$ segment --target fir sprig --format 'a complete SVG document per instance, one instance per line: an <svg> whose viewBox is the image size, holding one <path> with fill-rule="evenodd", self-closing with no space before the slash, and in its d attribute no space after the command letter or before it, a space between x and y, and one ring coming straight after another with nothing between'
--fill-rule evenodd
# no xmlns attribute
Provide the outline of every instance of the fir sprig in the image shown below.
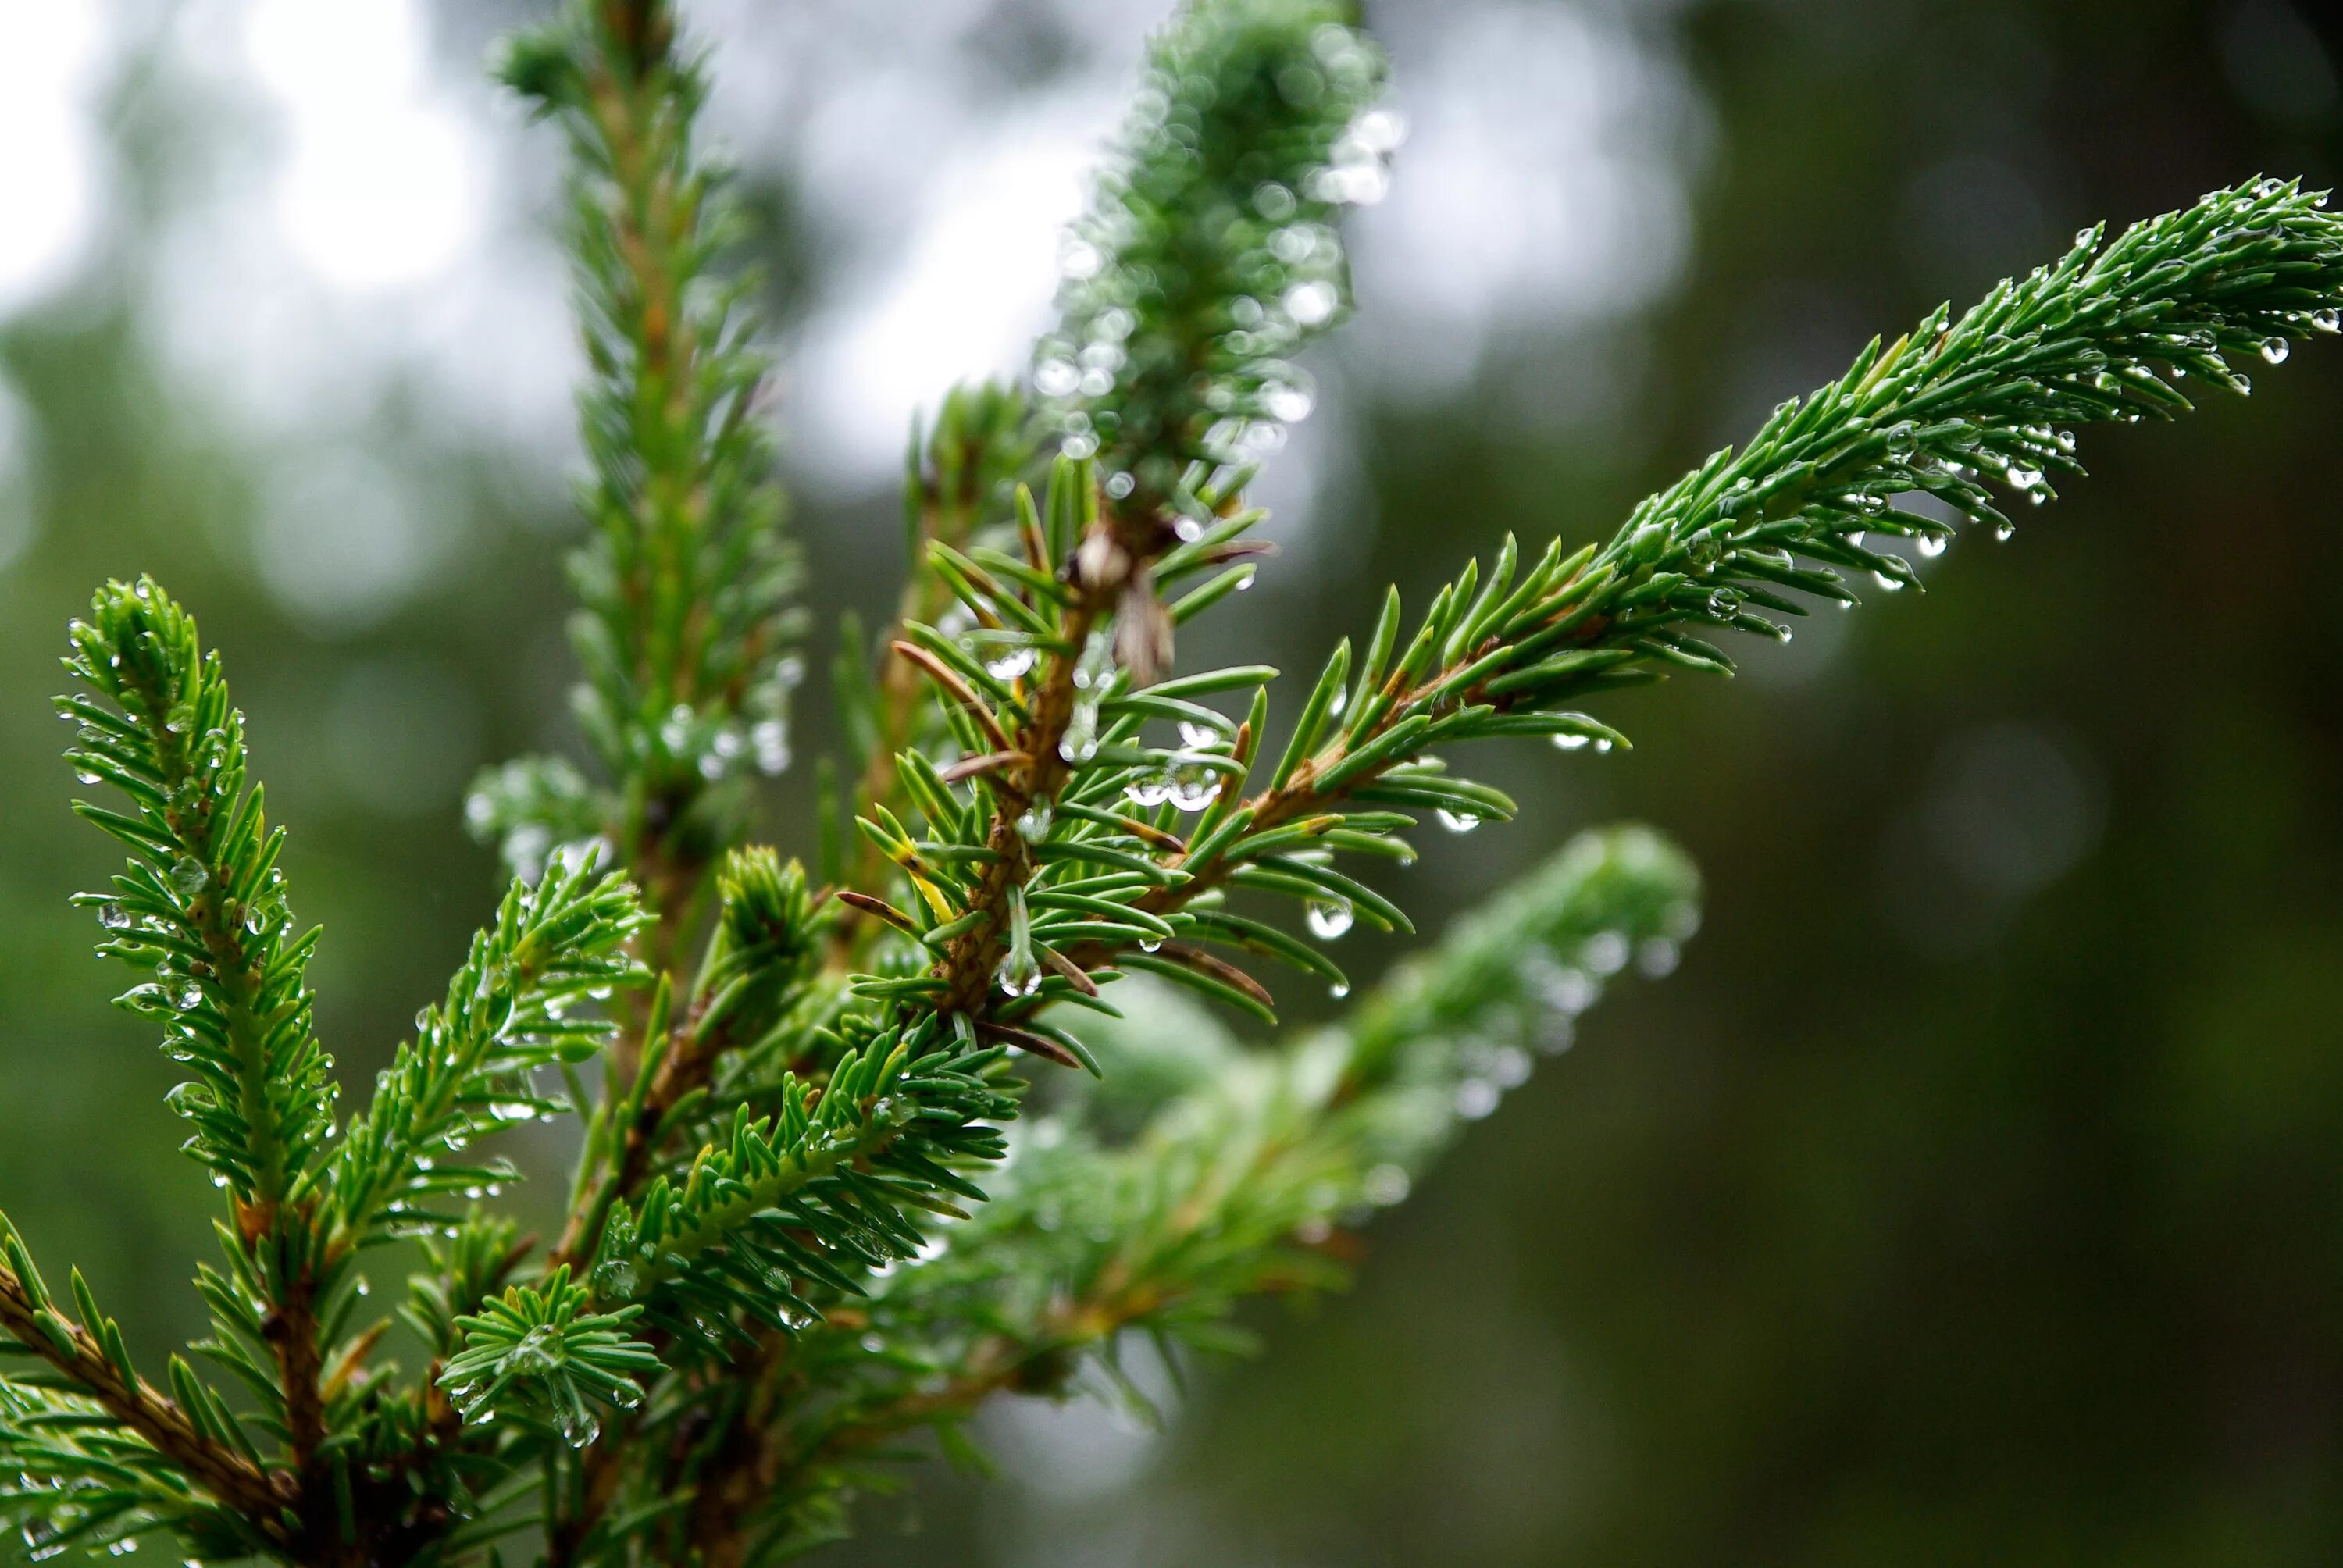
<svg viewBox="0 0 2343 1568"><path fill-rule="evenodd" d="M1210 0L1189 6L1154 39L1132 113L1090 207L1065 238L1060 326L1039 345L1033 377L1075 456L1097 454L1109 496L1142 516L1173 506L1192 467L1241 466L1311 405L1310 381L1292 356L1348 312L1350 280L1337 220L1342 207L1380 196L1392 118L1367 118L1383 85L1381 50L1349 25L1352 8L1335 0Z"/></svg>
<svg viewBox="0 0 2343 1568"><path fill-rule="evenodd" d="M642 1309L629 1306L612 1312L590 1312L588 1291L558 1268L539 1285L511 1287L473 1313L455 1319L465 1347L447 1365L438 1381L471 1419L511 1419L523 1412L548 1422L572 1446L582 1446L599 1435L598 1405L632 1408L642 1402L639 1380L657 1375L662 1365L654 1351L625 1332Z"/></svg>
<svg viewBox="0 0 2343 1568"><path fill-rule="evenodd" d="M225 1554L283 1549L291 1540L285 1512L294 1493L284 1474L270 1474L241 1420L179 1355L169 1359L171 1396L149 1385L137 1372L117 1324L99 1310L78 1270L71 1277L74 1317L53 1297L14 1228L0 1215L0 1328L9 1338L0 1338L0 1517L17 1516L36 1557L54 1556L75 1545L112 1546L161 1528ZM35 1358L41 1366L11 1364Z"/></svg>
<svg viewBox="0 0 2343 1568"><path fill-rule="evenodd" d="M457 1220L437 1205L487 1196L515 1174L502 1160L480 1165L459 1159L479 1138L518 1122L550 1117L571 1108L535 1081L539 1070L569 1067L593 1057L613 1032L598 1004L646 977L626 946L646 922L632 888L618 876L598 874L584 859L551 868L535 889L518 881L508 891L492 927L478 933L442 1003L417 1013L416 1039L404 1045L378 1081L372 1106L350 1128L333 1165L331 1234L338 1246L358 1245L400 1234L437 1235Z"/></svg>
<svg viewBox="0 0 2343 1568"><path fill-rule="evenodd" d="M202 1280L218 1327L217 1353L256 1389L296 1471L308 1471L327 1443L320 1306L340 1285L317 1220L322 1146L332 1129L330 1064L314 1035L305 969L317 932L296 936L278 860L285 835L266 826L261 787L247 784L242 715L232 705L217 656L200 648L194 619L149 578L106 585L72 631L67 668L96 695L60 698L59 712L78 726L78 748L67 755L81 778L114 784L133 807L127 813L77 801L75 811L131 849L133 858L108 894L82 894L111 937L100 949L155 976L117 1000L122 1007L166 1024L165 1051L196 1075L171 1092L171 1105L196 1128L185 1147L230 1194L232 1223L219 1233L226 1269Z"/></svg>
<svg viewBox="0 0 2343 1568"><path fill-rule="evenodd" d="M931 1021L887 1028L836 1064L818 1097L792 1079L776 1114L760 1121L739 1112L728 1141L702 1151L680 1182L655 1180L639 1205L611 1216L590 1281L598 1304L644 1304L650 1323L711 1353L723 1351L727 1324L741 1320L783 1329L800 1328L818 1315L808 1291L861 1293L858 1275L916 1253L924 1241L921 1214L961 1215L955 1200L980 1202L984 1195L961 1169L998 1159L1004 1148L995 1123L1014 1115L1014 1101L994 1082L1001 1050L963 1045Z"/></svg>
<svg viewBox="0 0 2343 1568"><path fill-rule="evenodd" d="M666 1000L653 1004L648 1056L628 1091L608 1101L588 1128L578 1203L554 1257L563 1262L590 1262L612 1205L637 1196L666 1141L700 1111L720 1060L758 1052L789 1017L807 990L825 922L814 909L801 868L765 848L734 850L718 874L719 918L684 1020L670 1026Z"/></svg>
<svg viewBox="0 0 2343 1568"><path fill-rule="evenodd" d="M1274 1053L1250 1052L1201 1013L1173 1013L1159 1025L1106 1035L1107 1078L1088 1100L1026 1129L983 1207L968 1222L945 1227L930 1254L889 1276L864 1317L811 1337L799 1355L835 1361L840 1396L792 1418L783 1482L766 1503L793 1528L820 1518L820 1502L852 1479L865 1450L897 1441L911 1427L954 1426L997 1392L1063 1392L1093 1371L1112 1381L1120 1336L1138 1332L1185 1350L1225 1353L1250 1345L1229 1319L1237 1302L1256 1293L1323 1291L1345 1276L1333 1232L1403 1199L1460 1128L1490 1114L1542 1055L1567 1048L1576 1020L1630 962L1664 973L1699 922L1699 879L1679 851L1646 829L1586 834L1459 927L1437 950L1397 970L1342 1026L1308 1032ZM861 1343L875 1327L884 1354Z"/></svg>
<svg viewBox="0 0 2343 1568"><path fill-rule="evenodd" d="M110 583L94 599L89 618L74 624L68 669L96 695L60 698L59 713L80 728L68 760L85 782L112 784L127 798L128 812L77 802L75 811L129 848L133 859L107 893L82 895L110 936L102 950L154 977L117 1000L122 1007L166 1025L166 1050L196 1075L171 1098L196 1130L187 1151L234 1194L247 1240L272 1229L284 1207L306 1198L331 1119L328 1062L315 1038L304 974L317 932L296 936L278 861L284 833L266 827L260 787L247 787L242 714L232 706L216 656L199 648L194 619L148 578L136 584Z"/></svg>
<svg viewBox="0 0 2343 1568"><path fill-rule="evenodd" d="M1169 924L1228 885L1284 893L1310 904L1322 925L1361 918L1404 930L1397 908L1327 863L1331 850L1406 855L1395 836L1425 809L1460 829L1513 814L1502 793L1452 774L1433 749L1502 736L1547 736L1563 750L1609 749L1624 737L1567 706L1681 668L1729 673L1732 660L1699 633L1788 634L1758 610L1800 617L1807 599L1855 603L1847 573L1867 574L1887 590L1917 581L1910 559L1869 544L1868 536L1910 538L1923 554L1941 550L1955 527L1909 503L1926 496L2005 537L2011 526L1986 478L2036 505L2051 495L2050 474L2080 474L2069 423L2170 418L2192 406L2176 384L2189 376L2241 393L2250 383L2225 357L2282 361L2290 342L2335 330L2343 297L2343 225L2298 184L2258 179L2131 227L2108 245L2088 229L2062 260L1995 291L1956 321L1941 307L1894 345L1871 344L1842 379L1782 406L1745 449L1727 449L1637 509L1608 544L1569 551L1557 540L1524 568L1509 540L1483 579L1476 562L1440 593L1407 638L1393 593L1355 669L1347 642L1328 660L1273 768L1246 769L1256 793L1225 791L1180 851L1161 858L1156 880L1110 894ZM1111 961L1131 938L1109 932L1067 955L1081 968Z"/></svg>
<svg viewBox="0 0 2343 1568"><path fill-rule="evenodd" d="M580 395L580 423L594 476L581 495L594 534L570 565L582 606L573 636L587 678L575 698L579 720L610 782L600 825L669 926L680 919L706 869L743 830L741 780L788 765L787 698L797 678L794 554L779 530L783 505L759 405L770 366L753 338L756 276L723 266L743 225L722 168L701 151L696 129L707 86L697 64L676 49L673 15L660 0L572 5L554 22L508 45L504 79L563 131L572 159L570 242L591 376ZM576 832L587 817L574 775L546 763L479 792L476 827L526 848Z"/></svg>

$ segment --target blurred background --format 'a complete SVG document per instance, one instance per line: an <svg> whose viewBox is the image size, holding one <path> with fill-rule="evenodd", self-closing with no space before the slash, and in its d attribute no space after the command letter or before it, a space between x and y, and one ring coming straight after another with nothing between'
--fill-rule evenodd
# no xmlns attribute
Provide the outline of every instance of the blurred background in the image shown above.
<svg viewBox="0 0 2343 1568"><path fill-rule="evenodd" d="M1357 1290L1305 1315L1264 1311L1265 1358L1209 1372L1153 1432L1088 1408L996 1411L985 1423L1005 1474L984 1485L938 1475L873 1508L841 1563L1111 1564L2325 1563L2343 1559L2343 555L2336 495L2343 354L2321 344L2180 427L2090 433L2091 479L2002 543L1972 537L1927 567L1926 591L1810 620L1729 683L1683 679L1615 705L1634 752L1564 759L1528 743L1481 763L1524 805L1520 824L1433 845L1403 890L1432 930L1578 827L1632 814L1679 836L1712 881L1708 923L1665 983L1625 987L1403 1208L1376 1222ZM100 578L151 569L198 609L246 708L302 917L323 922L319 1021L347 1083L366 1083L492 905L493 865L458 825L473 768L567 739L559 553L570 537L571 375L551 147L483 77L488 42L535 8L508 0L75 0L9 6L0 61L0 1199L54 1271L76 1259L147 1353L200 1326L187 1275L213 1205L160 1099L173 1078L65 898L102 881L116 856L70 817L52 693L65 624ZM1581 540L1882 332L2055 254L2089 220L2143 216L2261 169L2332 183L2343 148L2343 35L2280 0L1369 0L1411 130L1388 198L1354 222L1361 318L1316 360L1321 405L1260 486L1285 557L1186 657L1301 662L1365 623L1383 580L1419 590L1507 532ZM784 356L787 458L822 610L890 604L900 552L892 475L908 417L958 377L1014 368L1047 311L1057 246L1161 0L707 0L686 10L718 57L712 125L743 167ZM810 847L804 773L772 789L770 835ZM823 749L830 717L810 689L797 717L799 758Z"/></svg>

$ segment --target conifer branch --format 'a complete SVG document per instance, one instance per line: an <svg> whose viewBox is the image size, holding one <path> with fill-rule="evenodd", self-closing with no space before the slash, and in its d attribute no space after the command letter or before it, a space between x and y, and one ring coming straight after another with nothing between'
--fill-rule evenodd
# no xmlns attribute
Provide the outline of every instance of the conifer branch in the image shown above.
<svg viewBox="0 0 2343 1568"><path fill-rule="evenodd" d="M720 916L685 1021L673 1030L660 1029L652 1035L657 1050L628 1097L614 1103L610 1120L597 1126L586 1169L598 1172L551 1259L551 1266L583 1264L593 1257L612 1205L638 1195L668 1134L699 1108L720 1057L761 1041L783 1022L801 998L821 930L800 869L762 848L733 851L718 879Z"/></svg>
<svg viewBox="0 0 2343 1568"><path fill-rule="evenodd" d="M939 729L928 706L921 670L894 647L912 626L940 621L953 602L950 584L931 565L932 546L965 550L980 526L997 521L1006 509L1009 487L1031 464L1038 432L1026 397L1021 388L990 382L954 389L944 397L932 432L924 437L916 425L907 457L904 504L909 559L895 620L880 640L875 681L863 661L860 627L850 618L842 627L836 681L840 711L848 717L847 760L859 773L857 812L868 816L875 806L900 814L906 809L895 759L900 752L931 744ZM888 865L877 847L865 839L853 870L840 877L849 887L874 887L883 882ZM838 941L851 942L857 923L849 918L835 928ZM835 956L848 960L851 950L841 947Z"/></svg>
<svg viewBox="0 0 2343 1568"><path fill-rule="evenodd" d="M1176 614L1158 598L1158 579L1211 554L1194 548L1242 481L1209 476L1243 462L1251 437L1307 410L1306 384L1288 357L1339 317L1347 304L1346 273L1333 221L1365 175L1380 180L1380 152L1359 142L1353 126L1382 88L1382 57L1328 0L1216 0L1187 7L1152 43L1145 87L1090 209L1072 233L1060 327L1038 349L1035 378L1074 462L1054 470L1046 510L1021 503L1022 560L933 547L930 558L972 618L996 634L990 659L970 659L937 628L907 621L905 648L993 744L976 748L1024 759L984 777L996 801L955 920L965 922L937 960L938 1006L973 1017L992 1010L996 978L1021 996L1043 962L1020 936L1015 909L1049 840L1059 800L1077 769L1092 761L1108 651L1140 689L1168 673ZM865 834L895 859L904 842L885 822L864 818ZM1216 528L1212 547L1226 545L1236 529Z"/></svg>
<svg viewBox="0 0 2343 1568"><path fill-rule="evenodd" d="M282 1545L287 1539L282 1513L295 1500L289 1473L267 1472L227 1404L175 1356L171 1373L182 1402L165 1396L137 1375L116 1323L98 1312L77 1270L72 1278L79 1323L59 1311L13 1227L0 1215L0 1331L52 1368L57 1382L50 1390L0 1372L0 1457L24 1473L15 1490L0 1491L0 1513L28 1507L39 1511L40 1525L26 1524L27 1538L45 1550L85 1540L96 1545L130 1537L156 1520L247 1534L250 1546ZM219 1501L226 1513L204 1511L186 1489L193 1484ZM62 1519L55 1493L78 1494Z"/></svg>
<svg viewBox="0 0 2343 1568"><path fill-rule="evenodd" d="M595 476L583 496L595 534L571 563L583 609L572 630L588 678L577 696L579 719L616 793L604 803L604 829L658 920L649 958L654 971L670 972L711 867L743 831L743 771L778 772L788 764L786 701L796 678L795 558L779 533L782 505L759 408L769 366L755 345L754 276L724 276L718 265L742 226L720 170L699 147L695 130L706 87L699 66L680 54L667 0L579 0L547 26L510 43L504 78L566 133L573 163L572 246L592 377L580 399L581 425ZM559 777L539 776L528 787L483 791L476 823L486 832L575 830L577 793ZM621 1041L618 1081L631 1080L630 1045ZM537 825L522 814L533 804L555 819Z"/></svg>
<svg viewBox="0 0 2343 1568"><path fill-rule="evenodd" d="M68 1318L0 1220L0 1351L26 1365L0 1382L1 1499L51 1549L168 1532L202 1556L461 1567L533 1531L554 1563L771 1561L840 1534L897 1437L929 1429L949 1446L984 1397L1117 1378L1116 1346L1137 1332L1195 1352L1239 1348L1230 1314L1246 1297L1340 1284L1355 1229L1516 1082L1625 963L1664 973L1697 915L1691 869L1647 832L1588 838L1331 1028L1247 1051L1202 1012L1142 1050L1109 1024L1134 971L1273 1023L1263 960L1348 992L1329 945L1356 920L1407 931L1407 913L1341 857L1407 860L1423 812L1459 830L1513 814L1504 794L1448 769L1451 743L1524 735L1577 752L1625 742L1579 706L1676 668L1730 670L1716 633L1771 634L1865 573L1899 588L1964 519L2006 532L2008 495L2038 504L2077 465L2067 425L2177 415L2187 377L2231 388L2343 313L2343 226L2297 185L2261 180L2075 249L1956 319L1943 309L1639 508L1609 542L1470 563L1408 631L1396 592L1365 640L1336 647L1272 746L1269 668L1176 670L1177 629L1250 586L1264 552L1246 485L1311 399L1294 356L1349 310L1341 213L1380 194L1397 122L1378 106L1383 62L1338 0L1187 0L1156 40L1119 149L1067 243L1058 324L1037 347L1029 386L957 389L907 464L910 580L875 650L850 627L838 667L847 767L826 779L819 881L748 840L749 775L782 767L796 628L748 279L721 266L739 220L695 130L707 84L665 0L575 0L509 49L506 78L564 131L570 158L591 538L575 558L580 714L596 769L528 758L484 776L466 810L519 876L339 1144L297 939L228 690L185 612L151 583L109 585L73 631L77 770L129 802L78 808L133 855L98 906L110 952L150 973L123 1004L166 1024L193 1154L229 1194L221 1261L197 1275L217 1332L196 1349L253 1391L242 1417L175 1357L166 1393L145 1383L77 1274ZM549 1254L478 1206L510 1171L472 1148L499 1125L569 1108L588 1117L568 1215ZM426 1243L399 1313L427 1351L420 1380L397 1376L355 1263L375 1243L411 1233ZM1075 1068L1010 1150L1025 1096L1011 1050ZM1306 936L1257 917L1249 891L1302 902ZM607 1072L590 1111L579 1067L598 1050Z"/></svg>
<svg viewBox="0 0 2343 1568"><path fill-rule="evenodd" d="M1561 706L1684 668L1730 673L1731 658L1693 630L1789 634L1757 610L1804 616L1800 594L1848 607L1857 601L1843 573L1867 572L1886 590L1917 581L1908 558L1868 546L1868 534L1907 538L1930 555L1950 541L1954 526L1894 503L1926 495L2005 538L2012 526L1987 478L2036 505L2054 495L2050 475L2082 474L2068 424L2174 417L2192 406L2176 383L2190 376L2242 394L2251 384L2224 356L2278 363L2292 340L2335 331L2343 294L2343 225L2298 184L2259 179L2132 226L2102 249L2103 229L2086 230L2062 260L1996 290L1956 322L1942 307L1894 345L1871 344L1842 379L1782 406L1745 448L1722 450L1693 474L1640 505L1610 543L1565 555L1558 541L1520 577L1509 540L1483 586L1476 563L1436 598L1413 638L1401 644L1398 598L1391 598L1354 682L1346 643L1328 664L1281 762L1258 792L1193 836L1190 849L1163 862L1175 876L1132 897L1133 908L1163 918L1228 883L1281 891L1398 928L1404 916L1306 852L1321 847L1385 852L1407 809L1435 809L1456 826L1511 816L1511 801L1425 759L1436 745L1506 735L1546 735L1565 750L1624 743L1614 729ZM1112 960L1120 942L1096 940L1068 955L1087 968Z"/></svg>
<svg viewBox="0 0 2343 1568"><path fill-rule="evenodd" d="M453 1199L478 1200L514 1176L505 1161L478 1164L447 1160L498 1129L572 1108L545 1096L532 1078L538 1070L582 1061L600 1048L614 1028L591 1010L616 990L639 983L646 976L625 949L647 920L630 887L617 876L599 877L581 863L555 863L535 889L518 881L508 890L492 927L478 933L441 1005L418 1013L417 1038L402 1047L377 1083L373 1105L351 1125L334 1164L329 1236L337 1252L400 1234L436 1234L459 1219L432 1207Z"/></svg>
<svg viewBox="0 0 2343 1568"><path fill-rule="evenodd" d="M973 1327L904 1371L870 1367L870 1386L789 1433L790 1452L765 1457L764 1495L776 1502L823 1495L857 1456L920 1428L960 1422L997 1392L1062 1393L1086 1357L1111 1356L1118 1335L1137 1330L1215 1353L1246 1348L1226 1322L1241 1299L1265 1292L1321 1291L1342 1281L1332 1230L1401 1200L1466 1121L1484 1116L1529 1074L1535 1053L1566 1047L1576 1019L1600 998L1607 979L1640 954L1647 969L1667 968L1699 922L1699 879L1679 851L1645 829L1586 834L1376 989L1339 1030L1314 1031L1268 1057L1252 1055L1198 1020L1182 1024L1180 1059L1151 1066L1187 1085L1155 1109L1139 1137L1116 1144L1079 1109L1028 1138L973 1219L946 1230L941 1252L900 1271L842 1337L872 1332L900 1347L941 1323ZM1139 1062L1118 1053L1100 1094Z"/></svg>
<svg viewBox="0 0 2343 1568"><path fill-rule="evenodd" d="M173 1092L172 1106L196 1128L186 1148L229 1192L235 1226L224 1241L244 1289L233 1293L240 1321L266 1328L284 1426L296 1470L308 1472L326 1436L320 1399L319 1234L316 1227L317 1151L331 1127L329 1061L313 1035L304 970L317 933L295 938L277 862L284 833L266 829L259 786L247 789L242 715L232 707L216 655L200 649L194 620L151 580L110 584L95 598L89 620L74 624L67 668L101 698L62 697L58 710L80 728L69 760L85 780L110 782L130 798L131 815L78 802L75 810L128 847L134 857L109 893L83 895L112 936L101 950L156 976L117 1000L127 1010L166 1023L166 1050L197 1074Z"/></svg>
<svg viewBox="0 0 2343 1568"><path fill-rule="evenodd" d="M129 798L130 814L77 802L76 812L129 848L134 857L109 893L82 895L77 901L96 907L109 938L100 950L155 976L118 1000L126 1010L166 1024L166 1051L198 1075L172 1097L175 1108L196 1128L187 1150L231 1194L246 1243L273 1230L307 1197L316 1152L331 1123L327 1060L312 1034L304 971L317 933L294 938L278 860L284 833L267 829L258 785L246 789L242 715L232 707L216 656L199 649L194 620L148 578L134 586L112 582L96 597L89 619L74 623L68 669L101 698L59 698L60 715L77 724L78 747L66 757L85 781L111 783Z"/></svg>

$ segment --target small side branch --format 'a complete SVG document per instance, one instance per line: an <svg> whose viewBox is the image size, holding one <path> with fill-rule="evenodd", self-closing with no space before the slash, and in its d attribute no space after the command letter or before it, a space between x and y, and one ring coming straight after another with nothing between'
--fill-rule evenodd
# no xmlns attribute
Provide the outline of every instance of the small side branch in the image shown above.
<svg viewBox="0 0 2343 1568"><path fill-rule="evenodd" d="M186 1411L118 1362L85 1327L65 1319L11 1268L0 1262L0 1328L45 1361L116 1420L179 1467L188 1479L244 1516L261 1536L281 1545L290 1541L281 1518L286 1510L298 1511L298 1486L287 1472L265 1472L248 1459L202 1432Z"/></svg>

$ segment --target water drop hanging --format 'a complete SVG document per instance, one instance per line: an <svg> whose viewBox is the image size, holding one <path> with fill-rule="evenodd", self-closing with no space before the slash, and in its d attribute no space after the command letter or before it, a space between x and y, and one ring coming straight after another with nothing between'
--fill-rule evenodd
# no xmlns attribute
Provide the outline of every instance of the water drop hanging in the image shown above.
<svg viewBox="0 0 2343 1568"><path fill-rule="evenodd" d="M1348 900L1335 898L1312 899L1306 906L1306 920L1311 932L1321 940L1331 940L1342 938L1352 927L1355 919L1353 908Z"/></svg>

